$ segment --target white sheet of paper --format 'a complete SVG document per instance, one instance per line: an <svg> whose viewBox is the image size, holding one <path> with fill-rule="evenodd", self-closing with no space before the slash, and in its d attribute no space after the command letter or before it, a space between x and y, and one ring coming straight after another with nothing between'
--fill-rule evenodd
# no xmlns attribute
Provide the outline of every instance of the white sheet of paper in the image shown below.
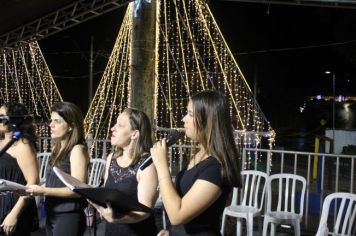
<svg viewBox="0 0 356 236"><path fill-rule="evenodd" d="M53 169L55 173L58 177L69 189L73 191L76 188L92 188L93 186L86 184L75 178L69 174L63 171L56 167L53 167Z"/></svg>
<svg viewBox="0 0 356 236"><path fill-rule="evenodd" d="M15 182L9 181L4 179L0 179L0 191L14 191L21 190L25 190L28 188L25 185L19 184Z"/></svg>

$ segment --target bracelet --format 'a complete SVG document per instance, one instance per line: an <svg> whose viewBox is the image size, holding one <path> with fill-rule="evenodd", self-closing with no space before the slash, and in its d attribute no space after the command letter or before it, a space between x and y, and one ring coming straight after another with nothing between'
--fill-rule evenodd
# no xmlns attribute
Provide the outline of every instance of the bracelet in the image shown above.
<svg viewBox="0 0 356 236"><path fill-rule="evenodd" d="M159 178L158 182L162 182L161 181L168 178L171 179L171 176L164 176L160 178Z"/></svg>

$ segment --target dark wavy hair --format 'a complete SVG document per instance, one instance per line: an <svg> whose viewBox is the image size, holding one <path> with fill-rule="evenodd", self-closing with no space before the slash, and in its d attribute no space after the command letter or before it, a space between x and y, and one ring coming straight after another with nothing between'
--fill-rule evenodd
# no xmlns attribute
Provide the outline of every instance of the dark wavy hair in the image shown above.
<svg viewBox="0 0 356 236"><path fill-rule="evenodd" d="M227 102L223 94L218 91L207 90L195 94L191 99L193 108L194 118L197 129L196 131L198 135L200 144L202 145L208 153L218 159L222 166L222 175L223 179L233 186L241 186L240 168L239 157L236 143L234 142L233 129Z"/></svg>
<svg viewBox="0 0 356 236"><path fill-rule="evenodd" d="M135 165L141 158L144 153L149 153L151 148L153 144L152 139L152 130L150 121L147 115L143 112L137 109L131 108L127 108L122 112L127 114L129 118L130 125L132 130L139 130L139 135L138 139L135 139L133 145L131 152L132 160L131 166ZM113 158L116 158L122 155L123 150L119 148L116 149Z"/></svg>
<svg viewBox="0 0 356 236"><path fill-rule="evenodd" d="M63 161L70 153L75 145L80 144L84 145L86 147L86 143L83 124L84 119L81 111L78 106L72 103L68 102L59 102L52 105L51 112L55 112L59 114L64 120L72 129L66 137L65 144L64 148L61 146L61 142L56 140L52 140L53 144L52 156L50 160L50 164L53 165L57 164Z"/></svg>
<svg viewBox="0 0 356 236"><path fill-rule="evenodd" d="M9 118L9 122L4 125L7 126L7 127L9 131L20 131L22 135L20 140L24 141L27 140L35 149L36 147L36 142L37 138L35 133L35 129L33 125L33 121L31 116L29 114L27 108L23 104L16 102L9 102L4 104L2 105L4 106L6 110L6 114Z"/></svg>

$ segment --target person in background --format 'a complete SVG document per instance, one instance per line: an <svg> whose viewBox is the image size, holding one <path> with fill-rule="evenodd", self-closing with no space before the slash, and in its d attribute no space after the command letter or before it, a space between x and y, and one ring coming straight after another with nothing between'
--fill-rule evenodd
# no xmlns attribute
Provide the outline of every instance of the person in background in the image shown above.
<svg viewBox="0 0 356 236"><path fill-rule="evenodd" d="M9 143L13 136L13 132L17 131L21 132L21 136L19 140L15 141L9 148L0 158L0 178L18 183L23 185L30 184L38 184L39 180L39 175L35 145L36 139L35 132L32 121L25 106L21 103L5 103L0 109L0 116L1 120L0 127L0 131L3 135L3 139L0 142L1 151L5 145ZM37 208L34 199L27 196L20 196L15 192L6 191L0 193L0 235L19 235L23 236L30 235L30 232L36 230L38 226Z"/></svg>
<svg viewBox="0 0 356 236"><path fill-rule="evenodd" d="M108 156L106 168L104 176L105 183L105 187L119 190L131 198L150 208L154 207L158 195L157 188L157 176L155 168L153 164L143 167L147 159L150 156L149 151L152 146L152 132L149 119L145 113L136 109L131 108L127 108L118 116L116 124L112 127L111 144L116 150ZM93 205L107 221L105 235L108 236L112 235L129 236L152 236L158 233L155 223L153 214L144 212L131 211L125 214L119 214L108 204L106 208L92 203Z"/></svg>
<svg viewBox="0 0 356 236"><path fill-rule="evenodd" d="M152 158L157 171L160 191L163 203L171 224L169 231L163 230L157 235L186 236L184 235L205 236L213 236L220 235L220 219L227 200L233 186L241 187L241 182L238 151L233 136L233 129L227 103L224 97L220 92L214 91L202 91L193 96L188 103L187 114L183 119L185 132L186 136L196 143L195 150L189 160L187 167L176 176L174 187L169 170L166 143L164 139L156 143L151 149Z"/></svg>
<svg viewBox="0 0 356 236"><path fill-rule="evenodd" d="M76 236L83 235L85 231L85 218L84 209L87 205L85 199L81 198L75 193L66 187L53 171L53 167L55 166L83 182L87 182L89 158L87 147L84 135L83 118L81 111L76 105L68 102L60 102L54 104L51 109L51 120L50 124L52 144L52 152L47 170L46 178L46 182L44 186L33 185L26 191L32 195L40 195L45 196L46 226L46 234L49 236Z"/></svg>

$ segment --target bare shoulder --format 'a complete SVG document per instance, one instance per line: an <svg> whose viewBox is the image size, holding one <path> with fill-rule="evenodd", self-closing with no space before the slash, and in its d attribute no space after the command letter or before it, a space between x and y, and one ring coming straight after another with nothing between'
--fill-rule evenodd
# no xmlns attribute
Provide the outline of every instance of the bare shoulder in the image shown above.
<svg viewBox="0 0 356 236"><path fill-rule="evenodd" d="M111 152L107 157L106 159L108 163L109 162L110 162L113 156L113 152Z"/></svg>
<svg viewBox="0 0 356 236"><path fill-rule="evenodd" d="M78 152L76 153L85 152L87 153L88 151L86 146L82 144L78 144L74 146L72 150L72 152Z"/></svg>
<svg viewBox="0 0 356 236"><path fill-rule="evenodd" d="M35 156L36 152L35 149L30 143L27 139L21 139L14 145L13 152L16 155L13 155L17 158L22 158L20 157L28 158L29 155L31 155Z"/></svg>
<svg viewBox="0 0 356 236"><path fill-rule="evenodd" d="M78 158L78 157L87 159L89 158L88 151L85 145L79 144L78 144L74 146L71 152L70 158L72 159L73 158Z"/></svg>
<svg viewBox="0 0 356 236"><path fill-rule="evenodd" d="M85 145L81 144L78 144L74 146L72 150L72 152L75 151L87 151L87 147Z"/></svg>
<svg viewBox="0 0 356 236"><path fill-rule="evenodd" d="M138 181L150 179L148 180L152 181L152 178L157 179L157 174L156 169L153 163L152 163L143 170L139 169L137 173L137 179Z"/></svg>

